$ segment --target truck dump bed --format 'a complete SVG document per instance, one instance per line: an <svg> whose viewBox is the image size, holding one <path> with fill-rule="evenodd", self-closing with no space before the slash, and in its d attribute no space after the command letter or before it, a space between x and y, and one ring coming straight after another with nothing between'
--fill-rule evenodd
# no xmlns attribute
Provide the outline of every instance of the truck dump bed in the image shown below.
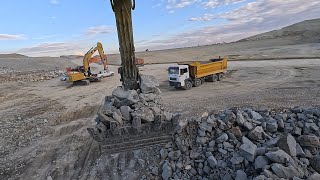
<svg viewBox="0 0 320 180"><path fill-rule="evenodd" d="M227 68L227 58L223 58L219 59L213 59L209 61L203 62L194 62L190 64L189 63L190 75L193 78L200 78L214 74L216 74L224 72Z"/></svg>

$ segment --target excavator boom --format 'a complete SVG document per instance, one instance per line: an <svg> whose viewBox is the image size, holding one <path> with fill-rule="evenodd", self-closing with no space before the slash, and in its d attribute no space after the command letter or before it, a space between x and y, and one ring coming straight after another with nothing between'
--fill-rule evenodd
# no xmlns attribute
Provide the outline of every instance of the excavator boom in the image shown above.
<svg viewBox="0 0 320 180"><path fill-rule="evenodd" d="M96 51L98 51L105 70L108 68L107 65L107 59L105 55L104 57L104 52L102 44L99 41L96 46L91 48L85 55L83 59L83 65L85 74L86 73L88 73L89 69L90 59Z"/></svg>
<svg viewBox="0 0 320 180"><path fill-rule="evenodd" d="M135 8L135 1L129 0L110 0L112 8L115 14L118 33L121 61L121 67L120 72L121 76L122 86L117 88L113 91L112 96L107 96L103 105L100 109L96 120L97 124L94 128L88 128L88 131L93 139L99 142L102 152L111 153L116 153L129 150L161 145L167 143L172 136L178 116L173 117L171 113L166 112L160 97L160 91L151 77L147 77L139 74L136 64L132 25L132 19L131 10ZM143 99L148 96L151 99Z"/></svg>

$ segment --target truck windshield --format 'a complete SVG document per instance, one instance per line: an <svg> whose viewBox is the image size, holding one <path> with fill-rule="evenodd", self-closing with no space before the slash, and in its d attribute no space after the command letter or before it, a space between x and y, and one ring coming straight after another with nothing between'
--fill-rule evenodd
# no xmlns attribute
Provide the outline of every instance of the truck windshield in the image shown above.
<svg viewBox="0 0 320 180"><path fill-rule="evenodd" d="M170 74L179 74L179 68L177 67L169 67L168 72Z"/></svg>

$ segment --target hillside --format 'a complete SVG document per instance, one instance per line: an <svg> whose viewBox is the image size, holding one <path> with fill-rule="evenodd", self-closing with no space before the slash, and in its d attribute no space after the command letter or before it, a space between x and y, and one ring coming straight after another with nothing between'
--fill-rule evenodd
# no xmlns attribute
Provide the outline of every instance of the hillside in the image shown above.
<svg viewBox="0 0 320 180"><path fill-rule="evenodd" d="M320 19L311 19L313 20L308 20L297 23L283 28L278 30L275 30L261 34L246 38L239 41L239 42L250 41L272 40L274 39L283 40L288 42L288 44L294 43L294 44L315 43L316 43L320 42Z"/></svg>
<svg viewBox="0 0 320 180"><path fill-rule="evenodd" d="M283 59L292 58L316 58L320 57L320 19L313 19L301 22L276 30L246 38L235 42L228 43L194 47L171 49L136 53L137 57L145 59L145 63L162 63L177 62L195 60L205 60L219 56L229 56L230 59L246 60L247 59L270 59L285 58ZM120 56L117 54L112 54L108 56L108 62L111 64L120 64Z"/></svg>
<svg viewBox="0 0 320 180"><path fill-rule="evenodd" d="M0 58L24 58L29 57L21 54L13 53L11 54L0 54Z"/></svg>

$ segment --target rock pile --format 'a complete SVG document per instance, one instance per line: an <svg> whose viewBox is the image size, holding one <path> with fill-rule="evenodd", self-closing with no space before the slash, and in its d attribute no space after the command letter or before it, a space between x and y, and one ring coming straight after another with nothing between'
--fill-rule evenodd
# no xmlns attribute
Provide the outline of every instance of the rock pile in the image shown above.
<svg viewBox="0 0 320 180"><path fill-rule="evenodd" d="M59 70L49 71L44 71L26 72L21 72L13 70L8 68L2 67L0 67L0 76L1 82L15 81L26 82L35 82L49 80L62 75L63 73L64 72Z"/></svg>
<svg viewBox="0 0 320 180"><path fill-rule="evenodd" d="M5 67L0 67L0 74L6 74L15 72L15 71L9 68Z"/></svg>
<svg viewBox="0 0 320 180"><path fill-rule="evenodd" d="M239 109L235 108L231 109L227 109L216 114L209 115L206 113L201 117L195 118L188 122L179 122L180 131L174 134L174 140L165 145L160 151L161 161L159 172L153 173L165 179L221 179L230 180L234 179L239 180L253 179L257 180L270 179L308 179L313 180L320 179L320 157L319 153L320 143L319 139L320 135L320 108L305 108L297 107L292 109L286 109L271 111L267 110Z"/></svg>

